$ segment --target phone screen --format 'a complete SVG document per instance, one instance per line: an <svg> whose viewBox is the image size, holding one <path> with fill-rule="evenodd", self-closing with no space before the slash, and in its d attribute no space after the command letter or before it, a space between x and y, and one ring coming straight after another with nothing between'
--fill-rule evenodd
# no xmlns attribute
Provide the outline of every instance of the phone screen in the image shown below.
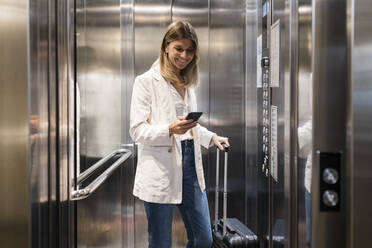
<svg viewBox="0 0 372 248"><path fill-rule="evenodd" d="M197 121L200 117L202 114L202 112L191 112L186 116L186 120L193 119L193 121Z"/></svg>

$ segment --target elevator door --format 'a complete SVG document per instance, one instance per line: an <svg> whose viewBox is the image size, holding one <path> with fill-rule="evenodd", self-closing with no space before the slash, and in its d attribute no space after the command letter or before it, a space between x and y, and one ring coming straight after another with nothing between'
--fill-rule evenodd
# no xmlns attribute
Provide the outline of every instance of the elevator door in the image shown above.
<svg viewBox="0 0 372 248"><path fill-rule="evenodd" d="M131 81L131 53L127 51L129 43L122 38L131 40L131 25L132 1L104 1L96 0L92 1L76 0L75 13L75 82L74 86L76 158L72 172L74 180L72 195L72 199L79 199L76 203L76 239L77 247L134 247L134 200L131 192L134 173L134 164L133 147L130 143L128 132L128 122L129 97L127 81ZM121 8L121 3L127 3L126 7ZM89 190L94 192L86 196Z"/></svg>

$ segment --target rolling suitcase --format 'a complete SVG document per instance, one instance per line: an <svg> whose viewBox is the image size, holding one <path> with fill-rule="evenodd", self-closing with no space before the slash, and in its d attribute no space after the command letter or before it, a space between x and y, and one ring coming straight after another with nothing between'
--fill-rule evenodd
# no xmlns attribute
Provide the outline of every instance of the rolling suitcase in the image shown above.
<svg viewBox="0 0 372 248"><path fill-rule="evenodd" d="M224 171L224 179L223 202L223 218L218 220L218 204L219 174L219 149L217 148L216 175L215 203L215 222L212 227L213 243L212 247L215 248L257 248L259 247L259 242L257 236L246 226L237 219L235 218L226 218L227 202L227 177L228 155L228 147L225 146Z"/></svg>

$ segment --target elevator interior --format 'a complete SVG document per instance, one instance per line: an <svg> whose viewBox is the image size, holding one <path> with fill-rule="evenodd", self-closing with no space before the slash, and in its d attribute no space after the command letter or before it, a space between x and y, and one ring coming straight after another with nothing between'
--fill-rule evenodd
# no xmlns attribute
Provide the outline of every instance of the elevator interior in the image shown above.
<svg viewBox="0 0 372 248"><path fill-rule="evenodd" d="M371 218L369 193L372 189L369 148L371 144L371 72L369 65L372 58L370 46L372 39L369 29L372 9L368 0L142 0L40 0L29 2L25 0L0 0L1 36L1 97L8 105L1 108L0 187L6 200L1 203L0 220L2 247L105 247L147 247L147 226L143 203L131 195L136 167L136 148L128 134L130 101L134 78L147 70L158 56L161 39L168 24L176 20L187 20L195 27L200 43L200 86L196 89L199 111L204 112L200 122L211 130L229 137L232 149L229 157L228 216L237 218L248 226L258 235L261 247L307 247L307 235L311 234L312 247L368 247ZM216 150L202 150L210 212L214 212L214 200ZM173 247L185 247L186 235L180 215L175 211L173 227Z"/></svg>

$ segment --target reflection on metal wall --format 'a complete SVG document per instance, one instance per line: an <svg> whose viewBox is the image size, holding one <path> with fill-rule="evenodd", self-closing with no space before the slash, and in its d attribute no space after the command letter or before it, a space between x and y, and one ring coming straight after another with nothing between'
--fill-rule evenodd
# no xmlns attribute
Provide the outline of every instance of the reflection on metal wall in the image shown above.
<svg viewBox="0 0 372 248"><path fill-rule="evenodd" d="M121 50L120 3L117 1L77 1L77 68L77 82L79 86L80 96L80 154L87 157L98 158L104 156L120 146L120 140L122 131L120 124L122 112L120 66ZM84 165L85 161L81 161L83 167L91 165Z"/></svg>
<svg viewBox="0 0 372 248"><path fill-rule="evenodd" d="M298 73L297 77L298 83L298 91L297 95L298 103L298 145L299 147L297 165L297 195L298 199L296 201L297 205L298 219L296 222L298 233L298 247L305 248L310 242L311 227L310 223L311 219L311 203L310 199L311 177L312 160L311 162L312 120L312 70L311 66L312 44L312 11L311 0L302 0L298 2L297 10L298 16L298 34L296 38L298 49Z"/></svg>
<svg viewBox="0 0 372 248"><path fill-rule="evenodd" d="M312 201L312 247L322 248L327 247L347 247L348 237L346 230L348 222L348 206L346 198L349 187L346 174L351 167L346 164L349 155L346 136L347 132L347 119L349 108L348 90L349 86L347 19L347 1L315 0L313 4L313 56L312 60L313 70L313 155ZM338 188L326 183L322 177L323 169L331 166L336 169L341 176ZM338 153L342 154L339 161L333 159ZM329 156L329 162L324 158L327 152ZM335 193L340 201L336 200Z"/></svg>
<svg viewBox="0 0 372 248"><path fill-rule="evenodd" d="M372 19L372 7L370 1L364 0L355 0L353 17L354 21L353 25L354 35L353 33L352 67L352 97L353 121L352 125L353 135L353 143L351 144L353 148L353 166L352 164L353 172L352 202L351 209L352 222L349 228L353 228L350 233L352 237L350 247L365 247L370 245L371 241L371 231L372 222L371 213L372 203L370 195L372 191L372 175L371 162L372 158L370 150L372 146L372 85L371 81L372 77L371 69L372 51L371 47L372 45L371 27ZM348 8L349 12L353 9L349 2ZM349 38L349 47L351 41Z"/></svg>
<svg viewBox="0 0 372 248"><path fill-rule="evenodd" d="M120 1L82 1L76 1L76 35L77 39L76 50L76 76L78 87L77 97L80 101L78 120L80 127L78 131L79 138L80 166L81 172L96 162L105 155L120 147L122 139L123 98L121 74L121 42L122 38L121 27L121 14ZM77 202L77 246L91 246L121 247L124 234L122 228L122 191L124 179L118 169L98 190L88 198ZM120 167L126 166L129 161Z"/></svg>
<svg viewBox="0 0 372 248"><path fill-rule="evenodd" d="M48 127L50 130L50 134L55 134L55 108L47 106L50 104L48 96L51 89L55 89L54 78L48 81L48 64L50 56L55 59L54 54L50 54L48 59L49 40L48 33L48 22L40 22L38 18L47 20L48 12L40 2L36 3L31 10L32 15L29 16L30 21L29 28L30 26L29 38L30 46L29 55L30 63L29 86L29 92L30 138L30 159L29 163L31 168L30 173L30 181L31 193L30 202L31 210L30 214L31 224L31 243L32 247L47 247L51 244L54 244L55 240L50 239L48 244L48 237L42 237L38 234L48 232L48 222L55 224L55 222L49 219L48 212L49 212L47 204L49 191L48 186L50 184L56 187L54 177L47 175L55 175L55 164L49 164L48 152L50 152L50 157L54 157L56 151L53 139L48 145ZM56 194L55 190L50 192L51 203L55 203ZM49 126L49 119L54 119L54 126ZM50 210L51 215L54 215L56 211ZM55 148L49 151L48 146ZM48 117L48 108L50 109L50 113ZM53 65L49 68L53 71ZM50 20L52 24L54 20ZM39 32L35 32L38 28ZM47 170L48 166L50 171Z"/></svg>
<svg viewBox="0 0 372 248"><path fill-rule="evenodd" d="M129 135L130 105L132 92L132 88L134 81L134 0L121 0L121 11L120 15L121 27L121 83L122 87L121 92L122 104L121 131L122 133L121 144L131 144L131 139ZM134 158L127 161L125 165L121 169L121 185L122 193L121 191L122 201L121 203L122 207L121 215L122 231L122 246L130 248L135 246L135 232L134 205L135 201L132 192L133 188L136 158L134 154Z"/></svg>
<svg viewBox="0 0 372 248"><path fill-rule="evenodd" d="M28 99L27 36L28 15L27 6L27 1L21 0L12 1L6 0L0 0L0 45L1 49L0 68L0 97L1 101L0 114L0 195L1 199L0 208L0 233L1 247L28 247L30 240L29 233L30 218L29 201L31 197L27 182L29 169L35 175L39 176L39 173L43 173L42 168L28 168L28 151L33 150L34 144L43 140L34 136L29 147L28 142ZM33 188L41 194L39 196L34 195L37 202L44 197L47 192L40 190L45 181L39 182L35 179L39 177L32 177ZM30 131L35 133L39 119L38 113L33 112L31 127Z"/></svg>
<svg viewBox="0 0 372 248"><path fill-rule="evenodd" d="M246 179L245 183L246 187L246 195L245 199L246 203L246 214L244 222L252 229L254 233L258 233L258 185L258 153L257 155L258 147L258 123L257 94L257 89L256 85L257 79L257 39L258 35L261 31L261 14L259 1L253 0L246 0L245 19L246 23L245 36L245 104L245 127L246 159L245 163L246 169Z"/></svg>
<svg viewBox="0 0 372 248"><path fill-rule="evenodd" d="M230 170L228 174L229 181L228 188L229 195L228 208L227 212L229 217L234 217L240 219L243 223L245 219L245 199L245 114L245 66L245 56L244 52L245 42L245 1L231 1L217 0L210 2L210 36L209 40L210 72L210 129L220 135L229 137L232 148L229 157ZM209 189L212 190L215 185L215 166L210 166L208 171L209 179ZM216 156L214 148L210 153L210 164L214 165ZM210 203L211 212L214 212L214 204ZM212 201L214 195L209 194L209 202ZM221 169L220 175L222 179L222 168Z"/></svg>

